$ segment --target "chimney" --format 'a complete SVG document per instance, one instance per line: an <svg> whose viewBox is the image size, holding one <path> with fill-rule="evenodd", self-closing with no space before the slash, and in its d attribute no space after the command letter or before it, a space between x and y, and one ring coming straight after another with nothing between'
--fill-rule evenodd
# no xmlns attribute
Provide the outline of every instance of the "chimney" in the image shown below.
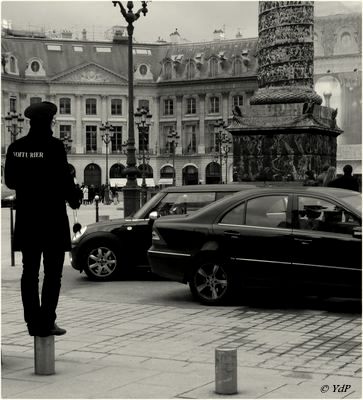
<svg viewBox="0 0 363 400"><path fill-rule="evenodd" d="M215 42L216 41L223 40L224 38L224 31L222 29L218 29L213 32Z"/></svg>
<svg viewBox="0 0 363 400"><path fill-rule="evenodd" d="M83 41L87 41L87 33L86 29L83 29L82 32L82 39Z"/></svg>
<svg viewBox="0 0 363 400"><path fill-rule="evenodd" d="M180 35L177 30L177 28L176 28L175 32L171 33L170 36L170 42L174 44L178 44L180 41Z"/></svg>

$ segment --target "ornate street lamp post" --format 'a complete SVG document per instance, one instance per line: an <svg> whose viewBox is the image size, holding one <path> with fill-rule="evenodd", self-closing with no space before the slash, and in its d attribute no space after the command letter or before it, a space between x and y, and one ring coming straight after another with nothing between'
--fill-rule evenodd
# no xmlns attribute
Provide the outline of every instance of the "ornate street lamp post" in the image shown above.
<svg viewBox="0 0 363 400"><path fill-rule="evenodd" d="M6 127L8 131L11 135L12 140L10 141L12 142L14 141L17 135L21 133L23 128L24 118L21 113L18 114L14 112L8 112L6 116L5 117L5 121Z"/></svg>
<svg viewBox="0 0 363 400"><path fill-rule="evenodd" d="M128 132L127 155L127 167L126 171L127 181L126 185L123 189L124 197L124 217L128 216L134 213L139 208L140 204L139 193L137 185L137 173L135 151L134 118L133 109L133 101L134 97L133 90L133 34L134 28L133 23L139 18L141 12L145 16L148 11L146 1L142 1L142 8L135 13L131 12L134 6L132 1L127 1L127 12L126 10L120 1L112 1L115 7L119 5L121 14L128 24L127 28L128 36L128 104Z"/></svg>
<svg viewBox="0 0 363 400"><path fill-rule="evenodd" d="M148 110L143 107L142 108L138 108L136 113L134 114L135 118L135 122L138 128L138 130L141 140L140 142L142 146L142 151L141 156L142 157L137 157L142 160L142 205L146 204L147 198L147 189L145 172L146 162L145 164L146 158L146 154L145 149L147 141L147 136L151 122L152 115L150 114ZM150 159L149 155L147 159Z"/></svg>
<svg viewBox="0 0 363 400"><path fill-rule="evenodd" d="M109 144L113 136L114 127L108 123L108 121L104 124L103 122L101 128L100 126L100 130L103 134L101 136L103 141L106 145L106 176L105 183L104 200L105 204L110 204L109 189L110 191L109 184L109 175L108 164Z"/></svg>
<svg viewBox="0 0 363 400"><path fill-rule="evenodd" d="M226 134L225 129L228 125L221 119L220 119L214 124L215 142L216 146L218 149L219 156L220 172L220 182L218 183L222 183L223 179L222 178L222 156L223 158L222 151L222 146L224 139L225 141Z"/></svg>
<svg viewBox="0 0 363 400"><path fill-rule="evenodd" d="M167 138L169 146L169 154L170 152L172 153L173 171L173 186L177 185L176 184L175 162L175 154L176 148L178 144L178 140L180 137L176 131L172 129L171 129L168 135L167 134Z"/></svg>

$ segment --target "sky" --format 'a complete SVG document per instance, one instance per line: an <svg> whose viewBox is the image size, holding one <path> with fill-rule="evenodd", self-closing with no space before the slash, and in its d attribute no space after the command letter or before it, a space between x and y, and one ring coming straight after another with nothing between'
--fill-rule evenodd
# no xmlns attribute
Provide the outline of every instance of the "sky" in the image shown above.
<svg viewBox="0 0 363 400"><path fill-rule="evenodd" d="M192 41L209 41L213 39L213 30L225 28L225 38L234 38L239 30L245 38L258 37L258 1L237 0L233 1L215 1L205 0L201 1L157 0L148 1L149 11L145 18L143 14L135 24L134 38L139 42L155 42L159 37L169 42L169 35L177 29L182 38ZM89 39L103 40L105 32L115 25L127 25L120 12L119 6L114 7L111 0L94 1L90 0L72 1L65 0L61 1L50 0L42 1L22 1L13 0L1 2L1 19L11 20L13 29L23 29L38 30L43 27L45 31L54 29L58 31L66 29L78 34L79 38L83 27L87 30ZM362 1L344 1L340 2L322 1L315 1L315 14L324 9L325 13L338 8L348 8L361 9ZM141 1L134 1L134 12L141 7ZM127 2L123 1L125 8Z"/></svg>
<svg viewBox="0 0 363 400"><path fill-rule="evenodd" d="M149 11L145 18L142 14L140 19L134 23L135 28L134 35L136 40L140 42L145 41L151 42L156 41L159 37L169 41L169 36L177 28L182 38L192 41L212 40L214 30L225 27L226 37L234 38L239 29L244 37L257 37L258 2L254 1L175 1L154 0L148 3ZM120 12L119 6L114 7L111 0L90 1L17 1L2 1L2 19L11 20L14 29L41 27L48 29L65 29L82 31L84 27L89 31L102 32L115 25L127 25ZM134 1L134 12L141 7L141 1ZM122 3L126 7L126 0Z"/></svg>

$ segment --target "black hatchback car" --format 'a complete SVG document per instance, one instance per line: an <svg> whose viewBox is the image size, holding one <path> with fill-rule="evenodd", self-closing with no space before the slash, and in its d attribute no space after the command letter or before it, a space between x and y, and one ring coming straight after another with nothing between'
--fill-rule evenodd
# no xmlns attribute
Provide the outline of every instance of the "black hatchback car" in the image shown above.
<svg viewBox="0 0 363 400"><path fill-rule="evenodd" d="M248 288L265 287L297 290L325 296L334 294L349 297L361 297L362 244L361 239L361 212L362 198L360 193L342 189L319 187L284 188L256 189L247 190L214 203L191 215L175 217L166 217L155 222L152 234L152 247L147 251L152 271L160 276L183 283L188 283L195 298L204 304L217 304L222 302L237 288Z"/></svg>
<svg viewBox="0 0 363 400"><path fill-rule="evenodd" d="M160 191L132 216L125 219L115 219L103 222L94 223L84 227L73 237L70 258L72 267L77 270L85 272L90 279L97 280L108 280L115 277L119 273L131 267L148 265L147 251L151 244L151 232L154 219L168 215L189 214L219 199L245 189L249 189L256 186L249 184L236 184L212 185L193 185L167 188ZM152 218L149 217L152 212Z"/></svg>

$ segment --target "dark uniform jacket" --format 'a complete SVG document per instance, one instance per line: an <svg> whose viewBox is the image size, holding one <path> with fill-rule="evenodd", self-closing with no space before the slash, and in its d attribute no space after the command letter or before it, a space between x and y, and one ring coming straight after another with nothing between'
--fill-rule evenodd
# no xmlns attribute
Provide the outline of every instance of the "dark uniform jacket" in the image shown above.
<svg viewBox="0 0 363 400"><path fill-rule="evenodd" d="M346 175L344 175L340 177L335 179L328 184L329 187L333 187L351 190L355 191L359 191L359 186L358 182L354 177Z"/></svg>
<svg viewBox="0 0 363 400"><path fill-rule="evenodd" d="M16 190L16 213L14 237L14 250L21 250L25 246L37 246L55 248L61 248L65 251L70 250L71 244L69 223L66 208L66 200L73 209L79 208L81 196L79 190L75 184L69 168L63 143L59 139L53 138L51 128L38 128L32 127L27 136L17 140L8 147L5 166L5 182L8 187Z"/></svg>

